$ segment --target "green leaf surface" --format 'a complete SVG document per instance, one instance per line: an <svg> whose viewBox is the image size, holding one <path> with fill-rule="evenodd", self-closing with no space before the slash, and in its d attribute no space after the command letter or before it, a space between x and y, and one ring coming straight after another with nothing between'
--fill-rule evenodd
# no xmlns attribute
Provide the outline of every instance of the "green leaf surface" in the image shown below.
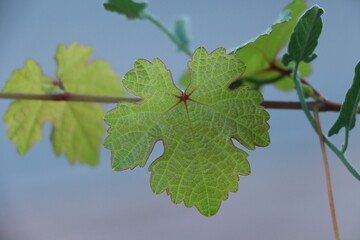
<svg viewBox="0 0 360 240"><path fill-rule="evenodd" d="M138 3L134 1L130 0L108 0L107 2L103 4L104 8L109 11L116 12L116 13L125 15L128 19L141 19L145 16L143 16L145 10L147 6L147 3Z"/></svg>
<svg viewBox="0 0 360 240"><path fill-rule="evenodd" d="M262 95L257 91L242 87L235 91L228 90L228 86L232 80L240 76L245 68L244 64L233 55L227 55L225 49L219 48L209 55L204 48L200 48L195 51L189 65L191 77L191 83L184 92L175 87L169 71L161 61L155 58L152 63L145 60L136 60L134 69L126 74L123 81L125 87L132 93L143 98L142 102L135 104L118 104L118 107L107 113L104 121L110 126L109 135L105 141L105 146L112 151L112 166L114 170L132 169L137 166L144 167L154 145L158 141L162 141L164 145L164 154L153 162L149 168L151 172L151 186L154 193L159 194L165 191L170 195L173 202L177 204L183 201L187 207L195 206L204 216L212 216L217 212L222 201L228 198L228 192L235 192L238 188L239 175L250 175L250 168L246 158L248 154L233 145L232 139L236 139L245 147L252 150L257 146L266 146L270 143L267 122L269 116L260 104L263 100Z"/></svg>
<svg viewBox="0 0 360 240"><path fill-rule="evenodd" d="M321 16L324 12L323 9L316 5L315 5L304 14L299 20L295 27L290 40L288 47L288 53L284 55L283 60L284 65L288 65L290 61L295 61L297 64L303 61L308 63L312 61L317 55L313 53L318 43L318 39L321 33L322 27L322 23Z"/></svg>
<svg viewBox="0 0 360 240"><path fill-rule="evenodd" d="M358 107L360 99L360 61L356 66L355 70L355 74L353 82L351 86L346 94L344 102L342 105L339 115L338 119L336 121L329 131L328 136L331 136L338 133L342 128L344 128L348 131L349 131L354 128L356 119L356 114Z"/></svg>
<svg viewBox="0 0 360 240"><path fill-rule="evenodd" d="M25 154L36 141L40 141L43 135L42 130L44 123L48 121L52 123L52 133L51 138L54 150L57 156L63 152L72 164L78 161L85 164L94 165L98 164L98 150L101 144L101 138L105 132L102 120L104 111L100 105L89 103L79 103L44 101L28 100L19 100L12 103L4 116L8 129L8 136L17 146L20 154ZM87 62L92 52L92 48L79 45L75 43L66 48L62 43L59 47L56 55L56 59L58 64L57 79L53 80L50 78L43 76L39 65L32 60L27 61L24 68L14 71L11 78L4 87L3 92L12 92L42 94L49 94L50 91L56 94L64 92L59 86L61 82L66 91L79 94L112 95L120 96L124 95L124 91L121 87L116 74L111 71L109 64L99 60Z"/></svg>
<svg viewBox="0 0 360 240"><path fill-rule="evenodd" d="M242 82L254 88L254 85L245 79L250 79L254 82L258 83L257 85L266 83L268 80L281 75L282 73L276 68L284 68L282 64L280 66L277 56L281 49L286 46L296 23L301 14L306 8L305 2L301 0L294 1L286 7L272 26L261 35L254 40L251 41L242 46L236 48L231 51L236 52L236 56L245 63L247 67L245 72L238 81ZM279 88L283 87L280 83ZM289 90L287 88L283 90ZM284 81L288 81L288 79Z"/></svg>

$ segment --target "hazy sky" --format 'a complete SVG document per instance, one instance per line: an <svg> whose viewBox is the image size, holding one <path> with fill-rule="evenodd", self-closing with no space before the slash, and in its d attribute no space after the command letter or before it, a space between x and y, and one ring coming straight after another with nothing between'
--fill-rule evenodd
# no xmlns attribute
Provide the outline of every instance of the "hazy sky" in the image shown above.
<svg viewBox="0 0 360 240"><path fill-rule="evenodd" d="M149 181L150 175L146 168L122 172L112 172L110 166L110 154L108 150L101 149L101 166L94 168L80 165L70 166L64 157L55 158L49 141L50 125L45 125L44 140L36 145L26 156L19 156L13 143L6 139L6 128L4 122L0 128L0 239L54 240L61 239L124 239L128 240L147 239L216 239L275 240L332 239L331 221L328 206L323 166L316 136L309 127L302 112L271 110L270 130L271 146L248 153L253 175L240 178L239 191L229 195L229 200L224 201L218 214L212 218L204 218L194 208L186 209L183 204L173 205L166 194L154 195L151 191ZM58 43L70 44L75 41L95 47L94 57L109 61L120 77L132 68L134 60L138 58L151 59L155 57L162 59L177 79L186 67L188 57L182 53L153 25L145 21L128 21L124 17L104 11L100 0L51 1L47 0L0 0L0 83L2 88L13 70L23 67L25 59L32 58L40 64L45 74L54 75L56 67L53 59ZM285 0L219 1L206 0L184 1L153 0L149 2L150 11L169 26L176 17L186 14L191 18L191 27L194 40L192 47L204 46L210 51L222 46L228 48L241 44L263 32L276 19L282 8L290 2ZM354 68L360 57L360 2L356 0L333 1L324 0L320 1L309 1L309 5L317 3L325 9L323 33L316 52L320 56L313 63L314 73L308 80L328 98L335 101L341 101L353 78ZM353 178L334 155L329 152L340 228L344 239L356 240L360 239L360 183ZM360 136L358 126L351 135L348 157L360 168L360 152L357 146ZM282 93L271 87L264 89L265 100L295 100L295 93ZM334 113L321 114L325 131L337 117ZM10 101L1 99L0 114L4 114ZM162 145L158 144L148 164L161 153ZM341 145L342 135L335 141Z"/></svg>

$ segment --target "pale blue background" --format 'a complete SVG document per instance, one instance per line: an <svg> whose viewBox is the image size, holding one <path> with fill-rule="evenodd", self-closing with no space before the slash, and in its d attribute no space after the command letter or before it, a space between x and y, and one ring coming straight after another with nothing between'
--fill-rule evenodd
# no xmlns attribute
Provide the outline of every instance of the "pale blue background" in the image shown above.
<svg viewBox="0 0 360 240"><path fill-rule="evenodd" d="M188 209L182 204L174 206L166 195L153 195L149 185L149 173L146 168L122 172L111 172L109 150L101 149L101 164L97 169L79 165L69 166L65 157L55 158L48 140L50 131L49 125L45 126L44 141L36 144L26 156L19 156L13 143L6 139L6 128L3 122L0 129L0 240L124 239L128 240L145 239L216 239L277 240L332 239L331 221L328 206L323 166L317 139L300 111L271 110L270 131L272 142L270 147L251 152L249 159L253 172L251 176L241 178L239 192L230 194L215 217L205 219L194 208ZM74 41L95 47L94 57L109 61L115 71L122 75L132 68L134 59L160 57L172 71L177 79L185 68L188 57L177 51L170 41L151 24L145 21L127 21L124 17L103 11L101 0L66 0L62 1L46 0L0 0L0 82L1 88L14 70L22 67L27 58L34 58L42 67L45 74L54 75L55 67L53 58L58 42L69 44ZM176 17L185 13L192 18L193 47L204 46L211 51L219 46L232 47L247 41L262 32L274 21L281 10L290 1L282 0L254 0L250 1L236 0L221 1L205 0L187 1L151 0L149 10L169 25ZM320 0L316 2L326 10L323 32L317 52L319 57L314 63L314 75L308 80L330 99L340 102L352 80L354 66L360 58L360 2L356 0L346 0L340 1ZM329 152L339 224L344 240L360 240L360 183L352 177L333 154ZM358 126L352 133L348 156L360 168L359 130ZM267 100L287 99L296 100L294 93L281 93L270 87L263 92ZM336 117L335 113L321 114L325 130L329 128ZM10 101L1 100L0 115L4 114ZM149 162L162 153L159 145ZM342 137L337 137L337 143L341 145Z"/></svg>

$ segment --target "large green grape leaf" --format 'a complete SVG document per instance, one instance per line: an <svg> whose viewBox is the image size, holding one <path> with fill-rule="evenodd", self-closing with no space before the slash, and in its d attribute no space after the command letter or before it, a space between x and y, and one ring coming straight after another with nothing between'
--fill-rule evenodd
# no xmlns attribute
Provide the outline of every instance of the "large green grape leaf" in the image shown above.
<svg viewBox="0 0 360 240"><path fill-rule="evenodd" d="M151 186L154 193L159 194L165 191L170 195L173 202L177 204L183 201L187 207L195 206L204 216L212 216L217 212L222 201L228 198L228 192L235 192L238 188L239 175L247 175L251 173L246 153L233 145L232 139L236 139L245 147L252 150L257 146L267 146L270 142L268 132L269 127L267 123L269 116L260 104L263 100L261 93L246 87L242 87L234 91L227 89L230 82L241 75L245 69L244 64L233 55L227 55L225 48L219 48L209 55L204 48L200 48L195 51L192 59L189 63L189 68L191 75L191 83L184 92L175 87L169 71L160 60L155 58L152 63L145 60L136 60L134 69L127 73L123 79L124 86L132 93L143 98L140 103L132 104L122 103L105 115L105 122L110 126L109 135L105 141L105 147L112 150L112 169L117 170L132 169L137 166L144 167L154 145L158 141L162 141L164 145L164 154L153 162L148 169L152 172L151 179Z"/></svg>
<svg viewBox="0 0 360 240"><path fill-rule="evenodd" d="M277 58L278 55L282 48L284 48L289 41L291 34L298 19L302 13L306 9L306 5L305 1L299 0L295 0L286 7L275 22L274 25L254 40L232 50L230 51L236 53L236 56L246 64L247 68L244 74L237 81L237 85L245 84L254 87L267 83L277 83L276 86L283 90L288 90L293 88L292 81L290 77L290 74ZM305 76L306 72L301 72L301 76Z"/></svg>
<svg viewBox="0 0 360 240"><path fill-rule="evenodd" d="M78 161L85 164L94 165L98 164L98 150L101 144L101 138L105 132L102 120L104 113L103 109L99 104L43 101L31 100L19 100L12 103L9 108L4 117L8 128L8 136L17 146L20 154L25 154L36 141L40 141L43 135L42 130L44 123L49 120L52 124L52 131L51 138L54 150L57 156L63 152L72 164ZM55 58L58 64L57 79L53 79L43 76L39 65L32 60L27 61L24 68L14 71L11 78L6 84L3 90L5 92L14 92L40 94L48 94L50 88L52 92L68 92L80 94L109 95L123 96L124 93L116 74L110 70L109 64L99 60L87 62L92 52L92 48L79 45L75 43L66 48L63 44L59 45L57 53ZM58 86L62 85L63 89Z"/></svg>

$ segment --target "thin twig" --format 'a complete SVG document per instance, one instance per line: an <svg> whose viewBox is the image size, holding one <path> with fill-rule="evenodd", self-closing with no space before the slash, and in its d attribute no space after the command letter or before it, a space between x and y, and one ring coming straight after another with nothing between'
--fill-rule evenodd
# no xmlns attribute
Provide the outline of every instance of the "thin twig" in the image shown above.
<svg viewBox="0 0 360 240"><path fill-rule="evenodd" d="M86 102L109 103L127 102L131 102L132 103L137 102L141 100L140 98L118 97L112 96L85 95L81 94L66 93L60 94L36 94L16 93L0 93L0 98L5 99L29 100L37 100L60 101L65 101Z"/></svg>
<svg viewBox="0 0 360 240"><path fill-rule="evenodd" d="M324 141L322 134L322 132L321 125L317 109L314 109L314 118L316 123L320 144L323 158L323 162L325 171L326 180L328 197L329 201L331 215L332 219L334 235L336 240L340 240L340 235L338 226L337 222L335 206L333 195L331 180L330 171L327 154L326 151Z"/></svg>
<svg viewBox="0 0 360 240"><path fill-rule="evenodd" d="M319 101L311 101L306 103L309 109L313 110L313 109L317 108L319 112L331 111L335 112L339 112L341 108L341 104L339 103L333 102L327 100L323 102ZM265 108L274 109L292 109L297 110L302 109L301 103L300 102L290 101L264 101L261 105L265 107ZM360 107L357 111L357 113L360 113Z"/></svg>

